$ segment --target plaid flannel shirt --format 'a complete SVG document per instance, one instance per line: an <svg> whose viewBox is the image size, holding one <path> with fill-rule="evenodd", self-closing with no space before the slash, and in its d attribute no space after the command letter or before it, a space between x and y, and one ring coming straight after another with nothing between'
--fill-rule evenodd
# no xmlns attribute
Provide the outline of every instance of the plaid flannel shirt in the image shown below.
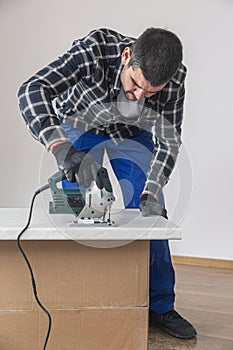
<svg viewBox="0 0 233 350"><path fill-rule="evenodd" d="M61 122L86 131L90 131L100 135L108 134L116 145L143 129L154 131L156 147L147 176L144 192L151 194L157 199L163 187L167 182L174 167L181 141L181 129L185 91L184 82L186 74L186 67L182 63L177 72L161 91L150 97L145 99L143 108L135 118L126 118L122 116L116 107L116 101L121 87L120 74L123 67L121 63L121 54L125 47L131 46L136 38L126 37L112 30L106 29L92 30L85 38L75 40L70 50L38 72L21 86L18 93L19 106L28 128L32 135L49 149L51 145L59 141L69 140L62 126Z"/></svg>

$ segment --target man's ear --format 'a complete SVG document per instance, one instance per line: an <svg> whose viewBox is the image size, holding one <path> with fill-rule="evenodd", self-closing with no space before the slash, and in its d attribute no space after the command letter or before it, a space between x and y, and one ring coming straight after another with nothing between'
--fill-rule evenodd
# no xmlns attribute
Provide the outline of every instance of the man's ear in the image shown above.
<svg viewBox="0 0 233 350"><path fill-rule="evenodd" d="M123 65L127 65L129 62L131 55L131 51L130 47L126 47L123 51L121 55L121 62Z"/></svg>

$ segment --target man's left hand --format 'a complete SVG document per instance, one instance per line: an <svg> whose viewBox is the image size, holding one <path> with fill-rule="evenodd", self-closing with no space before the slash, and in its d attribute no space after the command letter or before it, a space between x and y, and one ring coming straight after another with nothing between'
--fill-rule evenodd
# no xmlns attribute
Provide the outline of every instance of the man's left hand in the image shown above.
<svg viewBox="0 0 233 350"><path fill-rule="evenodd" d="M159 204L157 202L154 197L150 195L145 193L140 196L140 201L139 208L141 212L143 217L153 216L157 215L158 216L162 216L167 219L168 219L166 209L164 208Z"/></svg>

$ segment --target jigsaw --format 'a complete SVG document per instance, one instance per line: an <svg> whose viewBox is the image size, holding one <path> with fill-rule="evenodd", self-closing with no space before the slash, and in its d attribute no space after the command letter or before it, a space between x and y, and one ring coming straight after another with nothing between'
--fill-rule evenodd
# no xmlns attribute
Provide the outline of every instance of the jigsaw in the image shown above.
<svg viewBox="0 0 233 350"><path fill-rule="evenodd" d="M60 188L56 185L66 178L64 172L60 170L48 179L48 183L52 196L52 200L49 204L49 212L52 214L74 214L77 219L69 224L73 226L80 223L97 224L105 224L112 225L111 216L111 207L115 199L110 181L107 172L107 168L101 167L99 171L102 171L103 185L102 189L98 187L95 181L92 181L90 187L68 188Z"/></svg>

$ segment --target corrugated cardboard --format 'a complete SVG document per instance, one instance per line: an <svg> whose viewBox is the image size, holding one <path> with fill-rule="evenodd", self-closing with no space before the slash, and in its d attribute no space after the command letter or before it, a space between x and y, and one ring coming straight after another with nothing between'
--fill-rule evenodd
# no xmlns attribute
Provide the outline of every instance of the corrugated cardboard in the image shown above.
<svg viewBox="0 0 233 350"><path fill-rule="evenodd" d="M72 241L24 241L23 245L31 262L35 274L39 298L51 309L65 309L69 308L108 306L114 307L135 306L148 306L148 257L149 253L147 241L137 241L130 244L115 248L104 249L87 247ZM29 310L37 308L33 298L31 284L28 270L16 246L16 242L10 241L0 241L0 277L1 281L0 296L0 310L9 309Z"/></svg>
<svg viewBox="0 0 233 350"><path fill-rule="evenodd" d="M138 241L115 248L94 248L82 245L73 241L23 241L22 243L31 262L36 279L38 295L43 304L49 309L52 315L52 330L47 350L99 350L146 350L148 342L148 274L149 244L145 241ZM47 323L46 315L40 311L34 300L29 273L14 241L0 241L0 342L0 350L21 350L42 349Z"/></svg>
<svg viewBox="0 0 233 350"><path fill-rule="evenodd" d="M53 323L51 335L47 348L49 350L147 350L147 338L148 334L147 321L147 308L86 308L78 310L55 310L51 311ZM46 331L46 318L43 313L36 311L2 311L0 314L0 350L41 350L43 345Z"/></svg>

